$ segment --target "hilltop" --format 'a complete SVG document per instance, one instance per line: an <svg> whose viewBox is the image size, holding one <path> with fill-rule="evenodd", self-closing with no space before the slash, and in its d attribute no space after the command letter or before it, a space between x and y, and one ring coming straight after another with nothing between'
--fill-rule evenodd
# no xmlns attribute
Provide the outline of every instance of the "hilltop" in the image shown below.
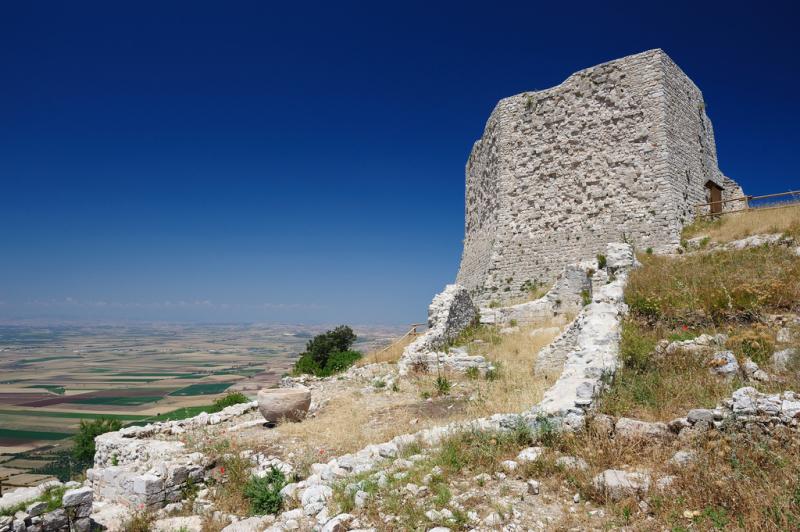
<svg viewBox="0 0 800 532"><path fill-rule="evenodd" d="M431 300L426 330L413 330L385 347L372 349L351 367L331 376L294 375L281 377L278 387L228 401L232 406L196 416L123 428L96 436L93 465L78 482L18 490L0 497L0 531L88 530L98 526L125 531L425 530L584 530L797 529L800 518L800 205L788 204L751 209L739 186L717 168L713 134L699 90L660 49L582 70L557 87L500 101L468 161L466 237L459 278ZM301 360L320 375L340 370L327 364L331 353L348 354L355 337L344 327L311 339Z"/></svg>

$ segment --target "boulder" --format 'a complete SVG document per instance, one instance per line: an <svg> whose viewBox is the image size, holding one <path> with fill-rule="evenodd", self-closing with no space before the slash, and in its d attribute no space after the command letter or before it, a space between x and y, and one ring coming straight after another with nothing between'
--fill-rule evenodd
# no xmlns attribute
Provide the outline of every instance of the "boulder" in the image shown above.
<svg viewBox="0 0 800 532"><path fill-rule="evenodd" d="M615 425L615 432L618 437L629 439L666 439L672 436L665 423L657 422L646 422L628 418L620 418Z"/></svg>
<svg viewBox="0 0 800 532"><path fill-rule="evenodd" d="M276 423L283 419L290 421L299 421L303 419L308 411L311 403L311 391L303 386L292 388L262 389L257 393L258 407L260 412L266 421L270 423Z"/></svg>
<svg viewBox="0 0 800 532"><path fill-rule="evenodd" d="M687 417L688 421L693 424L699 421L704 421L712 424L715 420L715 415L713 410L709 409L693 409L688 412Z"/></svg>
<svg viewBox="0 0 800 532"><path fill-rule="evenodd" d="M789 348L774 352L772 356L772 362L774 366L778 371L782 371L786 370L790 362L796 355L796 349L792 348Z"/></svg>
<svg viewBox="0 0 800 532"><path fill-rule="evenodd" d="M530 447L522 450L517 456L516 460L523 463L528 462L533 462L537 460L545 450L541 447Z"/></svg>
<svg viewBox="0 0 800 532"><path fill-rule="evenodd" d="M684 467L690 465L697 460L697 453L691 450L678 450L672 457L669 461L670 464L679 467Z"/></svg>
<svg viewBox="0 0 800 532"><path fill-rule="evenodd" d="M739 364L734 354L730 351L722 351L716 353L709 362L710 371L714 374L727 377L731 377L737 374L739 370Z"/></svg>
<svg viewBox="0 0 800 532"><path fill-rule="evenodd" d="M555 465L562 468L566 470L577 470L584 471L589 469L588 463L583 459L579 457L571 456L561 456L555 460Z"/></svg>
<svg viewBox="0 0 800 532"><path fill-rule="evenodd" d="M618 501L626 497L635 495L640 496L647 492L650 486L650 478L648 474L637 472L630 472L609 469L604 471L593 479L593 484L596 490L602 492L613 501Z"/></svg>

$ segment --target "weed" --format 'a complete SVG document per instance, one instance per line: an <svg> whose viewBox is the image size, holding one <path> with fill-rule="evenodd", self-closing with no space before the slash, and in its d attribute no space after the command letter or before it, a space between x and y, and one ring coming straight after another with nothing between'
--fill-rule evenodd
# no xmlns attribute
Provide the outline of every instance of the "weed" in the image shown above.
<svg viewBox="0 0 800 532"><path fill-rule="evenodd" d="M442 396L449 394L451 388L451 384L449 380L444 376L441 375L436 378L435 385L438 395Z"/></svg>
<svg viewBox="0 0 800 532"><path fill-rule="evenodd" d="M581 294L582 305L585 306L589 305L591 303L592 299L590 294L589 291L584 289L585 290L582 290L580 296Z"/></svg>
<svg viewBox="0 0 800 532"><path fill-rule="evenodd" d="M480 373L479 369L475 366L469 366L465 371L465 376L470 380L476 380L480 377Z"/></svg>
<svg viewBox="0 0 800 532"><path fill-rule="evenodd" d="M155 514L145 510L141 510L133 513L121 523L120 530L123 532L149 532L152 530L152 526L155 520Z"/></svg>
<svg viewBox="0 0 800 532"><path fill-rule="evenodd" d="M626 291L625 298L633 316L645 320L651 325L659 324L671 328L683 325L702 327L713 327L729 322L757 322L765 313L778 313L791 310L800 298L800 261L790 250L779 247L754 248L683 256L676 258L660 256L640 256L645 267L632 270Z"/></svg>
<svg viewBox="0 0 800 532"><path fill-rule="evenodd" d="M282 471L273 466L264 477L251 476L243 491L244 495L250 502L250 510L252 515L277 514L281 510L282 504L282 497L280 492L287 483L285 476Z"/></svg>
<svg viewBox="0 0 800 532"><path fill-rule="evenodd" d="M607 263L607 259L605 255L601 254L598 254L597 257L598 269L602 269L606 268Z"/></svg>
<svg viewBox="0 0 800 532"><path fill-rule="evenodd" d="M213 404L213 411L216 412L220 411L225 408L231 406L250 402L250 400L247 396L240 392L231 392L222 397L215 400Z"/></svg>
<svg viewBox="0 0 800 532"><path fill-rule="evenodd" d="M730 337L726 343L727 348L744 357L750 358L758 364L763 364L768 362L775 348L773 336L765 326L756 323L753 327L737 331Z"/></svg>

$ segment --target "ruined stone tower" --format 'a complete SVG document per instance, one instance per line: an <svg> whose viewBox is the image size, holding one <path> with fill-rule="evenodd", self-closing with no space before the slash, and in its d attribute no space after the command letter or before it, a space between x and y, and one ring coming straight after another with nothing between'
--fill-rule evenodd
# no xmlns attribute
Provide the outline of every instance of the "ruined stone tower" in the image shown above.
<svg viewBox="0 0 800 532"><path fill-rule="evenodd" d="M467 288L478 302L507 301L525 294L531 285L551 283L564 265L596 257L609 242L628 241L638 249L665 250L679 245L681 227L694 217L694 205L710 200L711 189L724 198L741 195L741 188L718 170L713 130L700 90L662 50L655 49L576 72L558 86L546 90L524 93L501 100L492 112L482 137L475 143L466 166L466 215L464 247L457 282Z"/></svg>

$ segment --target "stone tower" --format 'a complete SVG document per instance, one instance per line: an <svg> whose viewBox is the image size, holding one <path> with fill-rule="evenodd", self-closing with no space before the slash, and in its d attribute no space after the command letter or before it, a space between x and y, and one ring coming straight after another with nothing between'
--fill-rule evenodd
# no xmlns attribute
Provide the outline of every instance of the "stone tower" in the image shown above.
<svg viewBox="0 0 800 532"><path fill-rule="evenodd" d="M662 50L654 49L576 72L558 86L541 91L524 93L501 100L492 112L482 136L474 145L466 166L466 214L464 247L457 279L481 304L494 299L502 303L525 294L531 285L551 283L565 265L593 258L611 242L629 241L638 249L668 250L679 245L681 227L693 219L695 205L709 200L711 188L722 189L722 199L741 195L741 188L718 169L713 131L700 90Z"/></svg>

